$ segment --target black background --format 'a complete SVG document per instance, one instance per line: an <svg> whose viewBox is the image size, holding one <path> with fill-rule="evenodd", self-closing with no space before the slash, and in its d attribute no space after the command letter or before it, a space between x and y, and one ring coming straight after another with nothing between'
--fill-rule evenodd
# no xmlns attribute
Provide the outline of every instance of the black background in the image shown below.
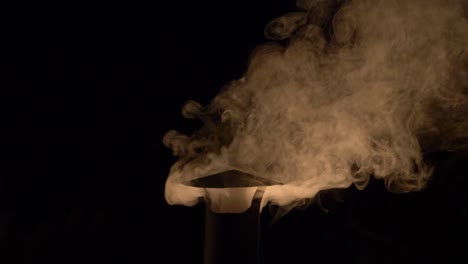
<svg viewBox="0 0 468 264"><path fill-rule="evenodd" d="M8 259L4 263L201 263L203 250L204 206L187 207L166 205L163 197L164 183L171 165L176 160L161 143L163 134L171 128L187 133L199 127L198 121L181 119L180 108L185 101L191 99L207 104L224 84L241 76L246 67L250 52L259 44L265 42L263 27L272 18L294 9L294 1L285 0L227 1L147 1L117 1L81 3L71 6L37 3L32 6L9 2L5 5L8 15L5 55L9 58L6 74L13 82L8 86L5 106L8 153L6 163L13 169L1 177L2 204L1 219L2 258ZM364 192L352 188L325 197L323 201L328 213L315 206L290 212L270 228L264 227L261 236L261 263L462 263L468 261L466 246L468 231L467 153L442 153L427 154L427 160L436 164L434 175L426 190L418 193L398 194L387 193L380 181L373 181ZM262 216L268 219L266 210Z"/></svg>

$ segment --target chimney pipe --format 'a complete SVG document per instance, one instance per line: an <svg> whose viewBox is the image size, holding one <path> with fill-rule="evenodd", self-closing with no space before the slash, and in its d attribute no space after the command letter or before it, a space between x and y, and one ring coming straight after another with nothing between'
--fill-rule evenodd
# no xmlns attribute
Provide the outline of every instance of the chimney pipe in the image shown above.
<svg viewBox="0 0 468 264"><path fill-rule="evenodd" d="M237 170L228 170L223 172L196 179L184 184L205 189L206 212L205 219L204 264L258 264L260 256L259 252L260 230L260 215L262 204L262 199L267 186L278 184L267 179L259 177Z"/></svg>

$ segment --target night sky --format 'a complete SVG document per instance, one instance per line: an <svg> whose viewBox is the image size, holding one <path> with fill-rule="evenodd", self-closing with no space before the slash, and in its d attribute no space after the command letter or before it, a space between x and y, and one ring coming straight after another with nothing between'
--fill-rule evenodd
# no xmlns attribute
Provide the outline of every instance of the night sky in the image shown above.
<svg viewBox="0 0 468 264"><path fill-rule="evenodd" d="M11 62L6 73L15 80L8 91L5 126L12 128L6 140L9 146L6 161L14 170L1 176L0 187L2 202L0 220L1 258L9 259L1 263L202 263L204 222L204 204L193 207L169 206L164 199L164 183L175 157L162 144L162 136L170 129L188 133L200 127L199 121L182 119L179 109L187 99L207 104L226 83L241 76L246 68L250 52L258 45L267 41L263 35L264 25L271 19L294 9L294 0L232 0L204 1L110 1L57 6L36 3L34 7L5 3L9 12L7 41L11 46L5 50ZM436 165L434 174L425 191L407 194L393 194L386 191L381 181L373 181L364 192L353 188L324 194L322 203L328 212L315 205L303 210L294 210L269 227L265 224L261 234L261 263L467 263L468 221L468 153L428 153L426 160ZM269 219L266 209L261 219Z"/></svg>

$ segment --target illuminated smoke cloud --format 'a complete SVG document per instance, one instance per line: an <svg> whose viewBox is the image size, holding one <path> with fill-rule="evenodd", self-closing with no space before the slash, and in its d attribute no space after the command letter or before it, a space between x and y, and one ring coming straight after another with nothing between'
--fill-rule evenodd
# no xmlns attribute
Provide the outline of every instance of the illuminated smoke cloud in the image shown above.
<svg viewBox="0 0 468 264"><path fill-rule="evenodd" d="M416 191L423 188L432 171L431 165L423 161L422 153L440 150L457 151L467 149L468 135L468 40L467 5L462 1L440 0L358 0L344 2L337 6L337 1L298 1L299 11L287 14L268 23L264 32L268 38L282 41L268 43L255 50L245 76L228 84L206 107L191 101L183 107L183 115L188 118L200 118L204 124L202 129L188 136L169 130L163 141L179 159L172 167L166 185L166 199L169 204L195 205L205 194L204 190L180 184L188 181L232 168L247 172L283 184L269 187L264 196L265 201L281 206L294 206L315 196L319 191L332 188L346 188L353 184L364 189L370 177L384 180L388 189L394 191Z"/></svg>

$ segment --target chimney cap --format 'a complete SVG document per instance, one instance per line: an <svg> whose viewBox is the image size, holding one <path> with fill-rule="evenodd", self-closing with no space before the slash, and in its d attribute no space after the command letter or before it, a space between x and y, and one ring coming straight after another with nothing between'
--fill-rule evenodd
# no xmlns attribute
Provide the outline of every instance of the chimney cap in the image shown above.
<svg viewBox="0 0 468 264"><path fill-rule="evenodd" d="M184 184L189 186L203 188L232 188L255 187L277 185L283 184L269 179L257 176L244 172L234 169L229 170L202 177L185 182Z"/></svg>

